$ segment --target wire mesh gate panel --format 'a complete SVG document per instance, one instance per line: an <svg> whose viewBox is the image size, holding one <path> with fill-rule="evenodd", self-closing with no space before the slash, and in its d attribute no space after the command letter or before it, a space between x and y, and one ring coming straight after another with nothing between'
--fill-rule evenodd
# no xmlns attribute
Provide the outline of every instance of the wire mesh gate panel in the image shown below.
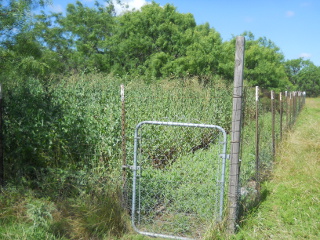
<svg viewBox="0 0 320 240"><path fill-rule="evenodd" d="M134 152L133 175L132 190L132 226L138 232L149 236L176 239L198 239L204 236L207 230L222 219L225 179L226 157L226 131L219 126L213 125L167 122L145 121L138 124L135 129Z"/></svg>

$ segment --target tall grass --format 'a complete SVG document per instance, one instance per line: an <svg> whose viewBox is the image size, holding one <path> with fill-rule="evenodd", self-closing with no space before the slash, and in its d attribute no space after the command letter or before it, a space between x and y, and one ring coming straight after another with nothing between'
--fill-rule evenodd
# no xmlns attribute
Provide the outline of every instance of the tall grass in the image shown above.
<svg viewBox="0 0 320 240"><path fill-rule="evenodd" d="M92 238L105 239L111 236L121 236L128 228L126 213L120 208L121 136L121 121L120 84L127 80L97 74L93 75L78 75L45 85L35 79L29 79L23 84L5 89L5 166L7 188L3 190L3 196L9 196L10 205L5 198L0 199L4 209L1 213L2 224L0 234L8 239L20 238L63 239L88 239ZM223 125L227 128L230 121L230 114L224 114L232 109L229 88L220 86L209 88L202 86L195 79L183 82L161 82L151 85L139 81L126 83L127 100L126 105L129 165L132 157L132 143L133 129L138 122L145 120L156 120L203 123ZM158 138L168 145L173 144L168 135ZM7 214L13 211L15 204L20 207L21 214ZM162 155L166 147L156 149L155 154ZM28 199L19 204L17 199L11 196L17 196L18 199ZM18 190L9 186L20 186ZM17 235L19 231L22 235Z"/></svg>
<svg viewBox="0 0 320 240"><path fill-rule="evenodd" d="M133 135L135 127L139 122L148 120L211 124L222 126L229 133L231 125L232 89L217 80L205 86L201 85L196 78L176 81L160 81L150 84L137 79L131 80L97 74L89 75L73 75L45 85L35 79L28 79L24 83L9 87L5 86L5 112L4 116L5 154L5 171L8 187L3 190L3 196L8 196L9 200L2 198L0 202L2 206L0 236L9 239L19 238L64 239L94 238L105 239L122 236L129 229L127 213L121 209L121 129L121 117L120 84L125 83L126 103L126 128L128 165L133 162ZM188 212L196 212L205 217L209 210L207 199L200 197L200 192L193 190L192 180L209 184L207 178L200 179L201 175L197 161L211 153L200 146L211 141L211 135L206 133L200 134L187 130L179 136L183 141L182 145L176 141L172 130L157 130L151 128L143 132L146 138L156 136L150 146L146 146L145 154L147 159L160 159L179 150L186 154L173 157L177 161L168 166L168 171L153 175L154 184L146 185L148 192L165 193L182 204L170 207L183 209ZM253 94L249 93L246 98L245 119L244 123L241 174L241 183L243 187L255 177L255 155L254 138L255 132L254 109L255 105ZM260 121L260 159L266 167L272 166L271 133L271 116L267 108L262 110ZM186 182L185 190L175 184L165 189L159 187L163 178L170 179L174 182L180 181L183 174ZM184 194L191 196L191 201L183 199ZM154 167L149 165L148 171L154 173ZM17 190L11 186L19 186Z"/></svg>

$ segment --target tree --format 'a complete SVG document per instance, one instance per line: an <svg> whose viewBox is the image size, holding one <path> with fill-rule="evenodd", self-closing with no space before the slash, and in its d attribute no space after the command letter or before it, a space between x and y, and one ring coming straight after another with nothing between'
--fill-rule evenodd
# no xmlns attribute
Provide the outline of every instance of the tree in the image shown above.
<svg viewBox="0 0 320 240"><path fill-rule="evenodd" d="M285 71L284 62L284 55L281 53L279 48L270 40L264 37L258 38L256 41L254 35L250 32L246 32L242 34L246 37L245 56L245 64L244 77L250 86L259 86L268 89L287 89L290 84ZM235 37L230 41L224 43L222 47L224 54L221 58L221 62L219 65L219 71L221 75L231 81L233 76L234 60L234 55Z"/></svg>
<svg viewBox="0 0 320 240"><path fill-rule="evenodd" d="M96 3L94 8L90 8L83 5L81 2L77 1L76 4L69 4L67 7L66 15L64 16L60 13L47 16L44 13L38 16L35 25L34 31L39 41L52 53L58 57L59 62L63 62L63 66L69 71L71 69L83 71L87 72L92 70L105 71L110 71L110 52L109 39L113 32L114 16L113 6L109 5L106 7Z"/></svg>
<svg viewBox="0 0 320 240"><path fill-rule="evenodd" d="M301 70L305 67L311 66L309 65L312 64L311 61L307 60L302 59L304 58L299 58L297 59L287 60L284 64L288 78L293 85L297 85L298 84L297 79L297 77Z"/></svg>
<svg viewBox="0 0 320 240"><path fill-rule="evenodd" d="M28 25L30 22L30 14L31 10L39 6L44 6L47 1L43 0L11 0L4 3L0 0L0 32L1 36L0 41L0 62L1 68L0 78L2 82L8 81L11 75L18 77L26 73L36 74L45 70L46 66L37 60L41 57L41 53L39 49L40 45L36 43L34 37L28 33Z"/></svg>
<svg viewBox="0 0 320 240"><path fill-rule="evenodd" d="M182 14L177 12L175 7L169 4L162 7L154 2L144 6L140 11L136 11L127 12L117 18L117 27L112 38L112 51L114 63L113 71L122 74L126 72L141 74L147 73L152 75L159 76L165 73L160 69L169 62L186 55L186 46L190 43L190 39L185 37L185 32L195 27L196 25L194 18L191 14Z"/></svg>
<svg viewBox="0 0 320 240"><path fill-rule="evenodd" d="M189 74L198 76L205 75L212 75L218 73L218 66L220 58L221 53L221 49L222 40L220 34L210 27L208 23L196 26L193 32L192 44L187 46L186 57L188 61L188 70Z"/></svg>
<svg viewBox="0 0 320 240"><path fill-rule="evenodd" d="M258 85L263 88L272 89L286 89L290 84L287 78L283 62L284 62L284 55L280 51L280 50L272 41L265 38L265 37L254 40L254 37L251 36L247 42L246 46L245 67L245 77L252 86ZM244 35L248 35L246 32Z"/></svg>
<svg viewBox="0 0 320 240"><path fill-rule="evenodd" d="M0 31L2 38L1 40L3 41L10 37L14 36L24 25L25 20L30 17L30 11L35 8L39 6L43 6L49 1L43 0L9 0L4 3L0 0Z"/></svg>
<svg viewBox="0 0 320 240"><path fill-rule="evenodd" d="M295 78L297 83L297 86L298 90L302 91L306 91L307 95L308 96L315 97L320 96L320 67L319 67L315 65L311 62L309 62L309 64L299 71Z"/></svg>
<svg viewBox="0 0 320 240"><path fill-rule="evenodd" d="M209 26L209 24L197 25L192 14L180 14L173 5L168 4L162 7L154 2L145 6L139 11L128 12L118 17L117 18L117 27L112 38L112 51L114 62L113 67L113 71L118 74L128 73L139 75L145 75L156 78L173 76L177 77L190 76L201 76L212 75L218 72L218 65L222 40L219 33Z"/></svg>

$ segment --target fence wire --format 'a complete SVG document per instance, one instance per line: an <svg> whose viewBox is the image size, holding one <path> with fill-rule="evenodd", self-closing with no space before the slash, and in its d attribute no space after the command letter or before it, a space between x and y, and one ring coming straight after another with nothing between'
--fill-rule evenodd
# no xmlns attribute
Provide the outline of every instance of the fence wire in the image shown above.
<svg viewBox="0 0 320 240"><path fill-rule="evenodd" d="M305 98L305 93L301 92L288 92L276 93L272 91L263 89L251 88L245 88L244 101L242 139L241 167L239 193L240 202L239 211L239 215L253 206L260 200L260 184L269 177L277 150L278 144L285 135L286 131L291 128L295 121L304 104Z"/></svg>
<svg viewBox="0 0 320 240"><path fill-rule="evenodd" d="M139 210L134 219L142 232L146 231L160 234L197 239L203 237L206 231L217 222L220 211L217 205L220 195L221 159L218 155L222 153L221 145L221 133L217 130L156 126L144 126L141 130L141 139L139 143L139 155L141 171L138 175L139 191L137 200L140 204L135 207ZM127 156L126 163L127 167L133 165L133 142L134 124L144 121L155 121L218 125L230 132L232 97L230 89L223 87L212 88L198 86L176 86L168 85L136 86L127 86L125 93L125 129L126 147L124 155ZM131 185L132 172L125 168L128 178L125 185L125 194L128 207L132 198Z"/></svg>
<svg viewBox="0 0 320 240"><path fill-rule="evenodd" d="M59 197L70 192L71 186L77 186L81 191L89 185L94 186L100 184L101 189L107 184L113 183L119 185L121 174L121 164L124 168L122 175L123 188L126 195L123 200L125 206L130 210L131 184L128 180L132 177L132 172L125 167L133 165L134 151L134 128L139 122L152 120L159 121L218 125L230 133L232 105L232 89L224 86L203 86L190 82L176 84L169 82L159 84L131 83L125 86L124 107L120 100L120 81L81 78L62 82L46 90L43 85L35 80L27 80L24 86L19 86L4 93L3 131L4 139L4 179L13 178L23 180L26 176L39 189L57 189L47 194L55 194ZM201 207L205 205L211 207L215 205L215 200L198 205L196 197L215 192L210 186L216 182L209 183L206 178L200 180L207 156L218 155L219 150L214 150L215 143L220 142L219 134L212 132L184 129L183 132L151 127L144 131L144 140L140 146L140 153L147 166L143 174L155 173L154 183L142 180L149 190L143 195L159 197L158 205L151 206L145 205L145 214L140 220L148 222L148 216L163 210L164 215L168 213L171 202L161 197L165 191L176 197L186 213L198 212L205 220L210 212ZM284 137L287 130L291 128L304 104L305 93L297 92L288 92L274 95L272 100L270 91L259 90L258 102L255 96L256 88L245 88L241 153L241 165L239 195L241 202L240 210L246 210L256 202L260 189L260 183L268 177L280 139ZM186 231L191 237L198 238L203 232L191 226L189 230L181 230L180 226L186 226L181 218L173 232ZM170 182L174 186L168 191L169 180L174 177L182 179ZM193 177L199 177L194 186L190 183ZM185 202L182 198L188 194L192 200ZM210 163L215 172L217 159ZM173 191L178 182L180 191ZM197 166L196 159L202 159ZM121 146L123 139L127 141Z"/></svg>
<svg viewBox="0 0 320 240"><path fill-rule="evenodd" d="M216 223L222 220L226 158L226 134L220 127L211 125L165 122L151 122L147 121L138 125L136 132L136 149L134 168L135 172L133 184L133 224L139 231L151 236L159 236L180 239L188 238L199 239Z"/></svg>

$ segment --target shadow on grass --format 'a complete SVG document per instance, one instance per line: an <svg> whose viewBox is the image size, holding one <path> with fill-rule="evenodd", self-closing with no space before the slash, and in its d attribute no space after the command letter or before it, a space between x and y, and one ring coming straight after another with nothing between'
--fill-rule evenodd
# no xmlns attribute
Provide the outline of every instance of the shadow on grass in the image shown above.
<svg viewBox="0 0 320 240"><path fill-rule="evenodd" d="M261 204L265 201L270 194L270 191L266 188L265 188L260 191L260 193L261 194L257 193L253 196L251 195L245 198L240 200L239 213L239 220L238 218L239 227L241 228L246 225L246 220L249 215L253 215L257 213Z"/></svg>

